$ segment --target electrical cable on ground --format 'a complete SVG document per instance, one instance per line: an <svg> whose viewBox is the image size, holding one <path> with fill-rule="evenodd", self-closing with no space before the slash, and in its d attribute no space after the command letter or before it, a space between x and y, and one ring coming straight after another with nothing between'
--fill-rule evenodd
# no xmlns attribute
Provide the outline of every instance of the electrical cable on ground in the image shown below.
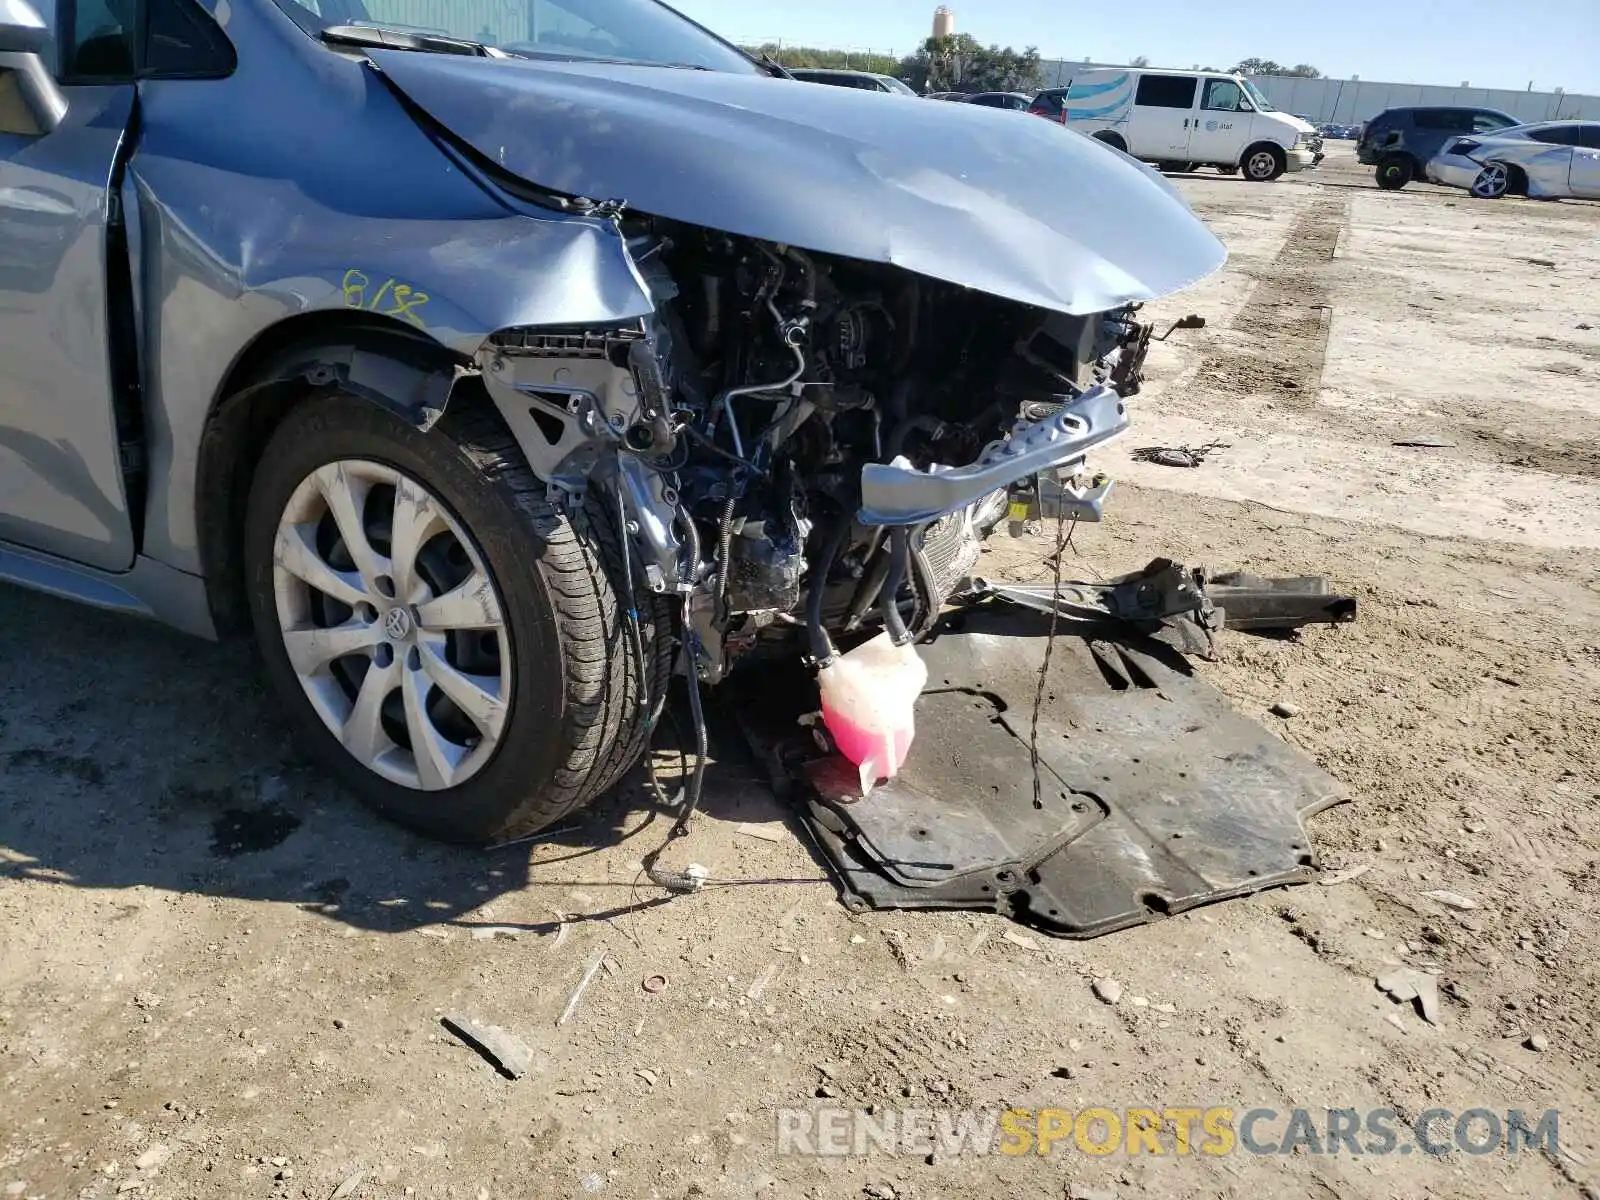
<svg viewBox="0 0 1600 1200"><path fill-rule="evenodd" d="M1057 509L1057 542L1054 558L1052 600L1045 654L1041 665L1032 714L1030 734L1030 756L1033 790L1033 804L1035 809L1043 809L1040 763L1038 752L1038 726L1057 632L1059 593L1061 583L1063 558L1077 524L1076 515L1070 528L1066 525L1064 509Z"/></svg>

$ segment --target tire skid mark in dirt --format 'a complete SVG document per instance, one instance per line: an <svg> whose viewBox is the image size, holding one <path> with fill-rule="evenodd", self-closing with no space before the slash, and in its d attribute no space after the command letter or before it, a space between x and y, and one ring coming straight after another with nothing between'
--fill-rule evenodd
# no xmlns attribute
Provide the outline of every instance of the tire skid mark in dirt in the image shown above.
<svg viewBox="0 0 1600 1200"><path fill-rule="evenodd" d="M1506 420L1497 422L1485 419L1460 422L1461 431L1473 445L1503 465L1587 479L1600 479L1600 446L1579 436L1569 438L1529 429L1525 435Z"/></svg>
<svg viewBox="0 0 1600 1200"><path fill-rule="evenodd" d="M1276 400L1303 406L1314 404L1321 382L1331 323L1331 292L1325 271L1350 220L1350 199L1339 192L1320 191L1297 216L1276 256L1253 274L1256 282L1237 317L1206 354L1199 369L1199 380L1207 387L1226 393L1270 394Z"/></svg>

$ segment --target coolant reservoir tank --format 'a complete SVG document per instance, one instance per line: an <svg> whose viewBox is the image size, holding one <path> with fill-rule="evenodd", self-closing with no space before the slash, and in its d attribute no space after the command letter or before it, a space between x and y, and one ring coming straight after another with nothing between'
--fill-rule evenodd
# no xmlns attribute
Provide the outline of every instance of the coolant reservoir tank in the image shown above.
<svg viewBox="0 0 1600 1200"><path fill-rule="evenodd" d="M896 646L887 632L839 657L818 672L823 720L840 753L859 767L863 796L880 780L895 777L905 761L914 735L914 703L927 683L927 669L912 645Z"/></svg>

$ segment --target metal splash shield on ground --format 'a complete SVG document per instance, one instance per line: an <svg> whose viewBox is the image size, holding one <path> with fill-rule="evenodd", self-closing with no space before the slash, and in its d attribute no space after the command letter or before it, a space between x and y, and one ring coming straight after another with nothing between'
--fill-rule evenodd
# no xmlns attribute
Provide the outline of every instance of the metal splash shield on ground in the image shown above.
<svg viewBox="0 0 1600 1200"><path fill-rule="evenodd" d="M1343 787L1303 753L1237 712L1169 646L1114 621L1057 635L1038 719L1039 789L1035 790L1029 736L1049 620L1039 612L991 602L952 616L920 650L929 668L929 688L918 704L918 734L903 772L861 801L855 771L795 725L802 711L773 701L772 680L745 708L746 731L836 873L850 908L991 908L1057 936L1088 939L1210 903L1312 879L1318 866L1304 822L1345 798ZM780 689L802 705L810 690Z"/></svg>

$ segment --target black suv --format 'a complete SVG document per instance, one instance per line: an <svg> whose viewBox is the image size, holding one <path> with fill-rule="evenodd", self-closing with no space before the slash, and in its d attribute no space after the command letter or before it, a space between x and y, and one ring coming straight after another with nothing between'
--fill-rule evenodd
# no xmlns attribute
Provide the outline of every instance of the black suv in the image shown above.
<svg viewBox="0 0 1600 1200"><path fill-rule="evenodd" d="M1457 136L1492 133L1521 123L1518 119L1497 110L1471 107L1406 107L1386 110L1367 122L1357 147L1359 162L1376 167L1376 179L1379 187L1391 190L1402 188L1414 179L1424 178L1426 164Z"/></svg>

